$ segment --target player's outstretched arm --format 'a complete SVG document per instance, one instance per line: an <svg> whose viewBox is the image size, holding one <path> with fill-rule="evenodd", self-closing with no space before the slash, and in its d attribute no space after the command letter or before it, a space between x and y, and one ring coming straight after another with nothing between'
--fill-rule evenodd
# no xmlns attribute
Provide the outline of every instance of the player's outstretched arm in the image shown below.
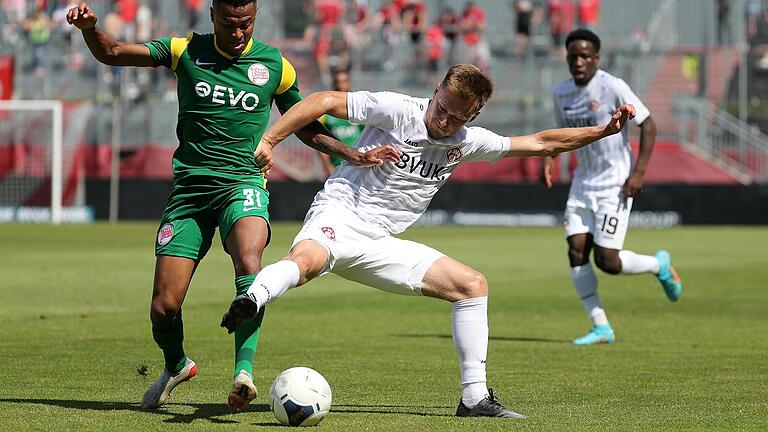
<svg viewBox="0 0 768 432"><path fill-rule="evenodd" d="M395 162L399 161L400 153L394 146L387 145L362 153L347 146L334 138L317 120L326 114L343 119L348 119L347 102L347 92L318 92L309 96L304 100L292 106L263 136L257 148L256 160L263 169L267 164L271 165L271 149L292 134L296 134L306 144L324 153L344 159L356 165L365 166L380 165L388 161Z"/></svg>
<svg viewBox="0 0 768 432"><path fill-rule="evenodd" d="M82 2L70 9L67 14L67 22L81 30L85 41L90 51L99 62L112 66L155 66L150 54L149 48L142 44L128 44L120 42L103 32L96 25L98 17L86 2Z"/></svg>
<svg viewBox="0 0 768 432"><path fill-rule="evenodd" d="M551 156L561 153L575 150L603 138L620 132L626 124L628 120L634 117L636 113L634 106L630 104L624 104L613 115L607 125L601 126L578 128L566 128L546 130L535 134L510 138L511 143L510 150L504 157L537 156Z"/></svg>

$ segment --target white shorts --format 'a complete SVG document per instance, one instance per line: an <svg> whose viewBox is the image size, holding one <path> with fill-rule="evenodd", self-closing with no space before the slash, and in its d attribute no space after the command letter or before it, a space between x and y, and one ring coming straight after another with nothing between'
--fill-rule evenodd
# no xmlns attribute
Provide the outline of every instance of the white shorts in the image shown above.
<svg viewBox="0 0 768 432"><path fill-rule="evenodd" d="M591 197L581 197L569 196L566 206L564 224L566 237L588 233L592 234L594 244L604 248L621 250L626 236L632 204L632 198L625 198L621 193L610 197L602 197L598 199Z"/></svg>
<svg viewBox="0 0 768 432"><path fill-rule="evenodd" d="M311 209L306 217L302 228L293 241L293 245L303 240L313 240L326 248L330 256L329 260L321 275L332 272L346 279L388 292L406 295L421 295L421 283L429 267L445 254L423 244L397 238L382 232L380 228L375 230L351 212L320 207Z"/></svg>

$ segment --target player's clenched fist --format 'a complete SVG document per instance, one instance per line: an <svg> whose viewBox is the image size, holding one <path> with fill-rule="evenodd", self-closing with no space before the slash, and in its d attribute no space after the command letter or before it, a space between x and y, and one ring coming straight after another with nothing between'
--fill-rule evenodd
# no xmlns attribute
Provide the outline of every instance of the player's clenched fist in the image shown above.
<svg viewBox="0 0 768 432"><path fill-rule="evenodd" d="M98 17L89 6L85 2L81 2L77 6L70 9L67 14L67 22L72 25L73 25L82 30L86 30L95 27Z"/></svg>
<svg viewBox="0 0 768 432"><path fill-rule="evenodd" d="M636 108L631 104L625 104L618 108L618 109L613 115L605 129L606 135L611 135L617 133L622 130L628 120L634 118L636 114Z"/></svg>

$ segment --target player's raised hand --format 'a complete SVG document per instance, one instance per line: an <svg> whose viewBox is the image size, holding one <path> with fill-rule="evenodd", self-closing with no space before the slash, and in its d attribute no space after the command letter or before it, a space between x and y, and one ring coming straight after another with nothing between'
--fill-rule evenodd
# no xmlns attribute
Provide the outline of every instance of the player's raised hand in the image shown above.
<svg viewBox="0 0 768 432"><path fill-rule="evenodd" d="M624 104L615 112L605 128L605 135L612 135L621 131L628 120L634 118L636 111L635 107L631 104Z"/></svg>
<svg viewBox="0 0 768 432"><path fill-rule="evenodd" d="M254 153L255 160L257 165L267 177L274 163L272 151L272 145L262 139L259 143Z"/></svg>
<svg viewBox="0 0 768 432"><path fill-rule="evenodd" d="M68 23L75 26L81 30L85 30L93 28L98 20L98 17L86 2L81 2L75 7L71 8L68 12L66 17Z"/></svg>
<svg viewBox="0 0 768 432"><path fill-rule="evenodd" d="M358 156L348 161L352 164L365 167L382 165L386 162L399 162L402 152L392 145L386 144L388 145L381 146L365 152L358 153Z"/></svg>

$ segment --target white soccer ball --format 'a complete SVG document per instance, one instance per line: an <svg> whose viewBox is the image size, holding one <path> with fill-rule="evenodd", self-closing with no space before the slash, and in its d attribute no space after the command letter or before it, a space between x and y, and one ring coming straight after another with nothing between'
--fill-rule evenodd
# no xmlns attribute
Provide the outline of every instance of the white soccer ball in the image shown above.
<svg viewBox="0 0 768 432"><path fill-rule="evenodd" d="M298 426L312 426L318 424L328 413L331 407L332 395L330 386L324 377L313 369L305 367L294 367L284 371L276 377L270 389L269 398L270 407L277 420L283 425Z"/></svg>

